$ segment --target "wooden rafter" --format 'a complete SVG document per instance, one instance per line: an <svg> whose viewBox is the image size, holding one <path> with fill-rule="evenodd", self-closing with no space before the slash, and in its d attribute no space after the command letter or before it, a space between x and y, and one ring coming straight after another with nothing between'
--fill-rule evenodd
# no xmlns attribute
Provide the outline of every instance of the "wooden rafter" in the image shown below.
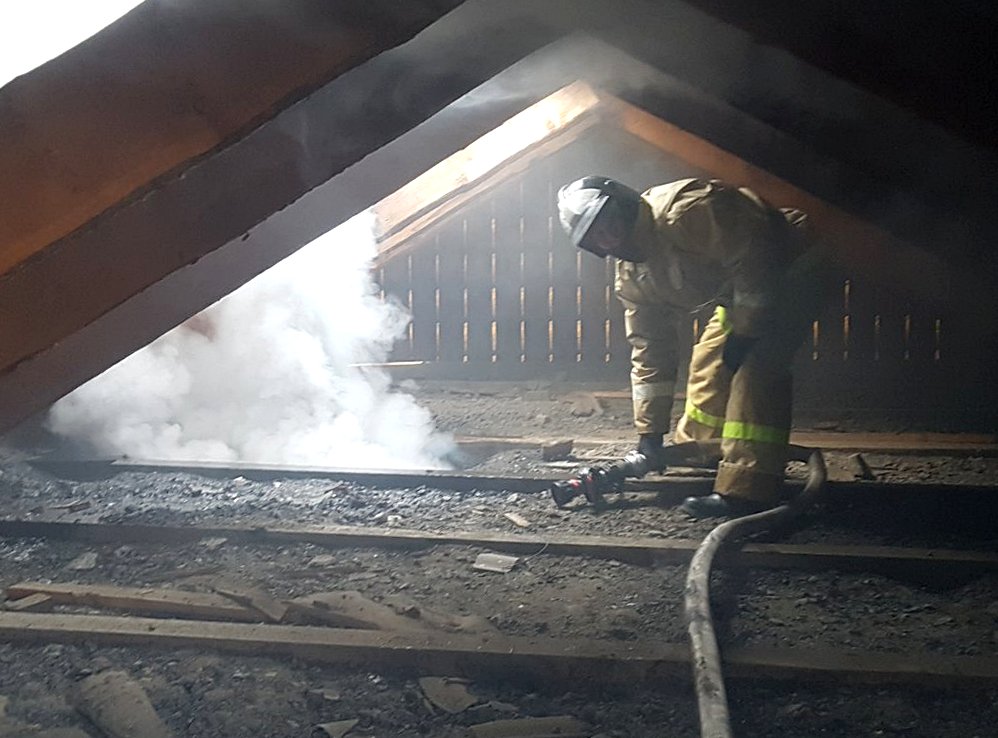
<svg viewBox="0 0 998 738"><path fill-rule="evenodd" d="M491 187L525 168L531 162L555 152L577 139L580 134L598 122L601 97L585 82L575 82L536 103L438 164L377 204L373 209L376 215L379 261L395 255L414 236Z"/></svg>

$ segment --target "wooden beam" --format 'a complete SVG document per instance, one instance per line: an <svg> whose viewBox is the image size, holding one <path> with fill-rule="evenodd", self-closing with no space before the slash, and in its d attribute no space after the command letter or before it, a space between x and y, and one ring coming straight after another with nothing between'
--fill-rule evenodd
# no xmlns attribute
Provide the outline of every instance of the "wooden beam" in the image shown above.
<svg viewBox="0 0 998 738"><path fill-rule="evenodd" d="M38 595L46 596L53 604L78 605L122 610L139 613L241 621L246 622L259 622L265 618L254 609L249 609L220 594L192 592L177 590L68 583L45 583L28 581L12 585L6 589L7 598L18 599Z"/></svg>
<svg viewBox="0 0 998 738"><path fill-rule="evenodd" d="M795 207L807 212L818 233L830 245L837 259L847 268L884 284L899 286L936 302L948 295L951 270L937 257L924 250L905 244L877 226L850 214L774 175L705 140L620 99L605 96L605 108L616 124L636 137L710 175L754 190L777 207Z"/></svg>
<svg viewBox="0 0 998 738"><path fill-rule="evenodd" d="M215 0L210 8L195 0L175 0L166 7L143 3L114 23L49 62L4 85L0 116L6 123L0 147L0 168L6 175L0 187L0 273L5 271L163 176L224 145L327 82L381 52L408 39L460 3L456 0L404 3L352 0L331 4L315 0L291 0L248 10L240 0Z"/></svg>
<svg viewBox="0 0 998 738"><path fill-rule="evenodd" d="M36 593L14 599L10 599L11 595L8 593L8 599L4 604L6 609L11 611L18 612L43 611L50 610L55 603L52 597L44 594Z"/></svg>
<svg viewBox="0 0 998 738"><path fill-rule="evenodd" d="M366 668L390 667L473 678L504 676L535 679L543 683L578 684L581 678L619 684L689 679L688 649L682 644L520 637L491 634L478 636L429 632L405 633L298 626L246 624L62 614L0 613L0 639L20 643L85 642L101 645L208 649L232 653L295 658L313 662L357 665ZM915 655L799 649L730 648L724 661L729 678L852 681L882 683L958 684L985 689L998 683L998 657L947 657L936 654Z"/></svg>
<svg viewBox="0 0 998 738"><path fill-rule="evenodd" d="M944 433L922 432L886 433L802 431L791 432L790 442L796 445L825 450L915 454L917 455L954 453L980 455L995 455L998 451L998 435L979 433ZM456 436L453 441L460 449L484 454L517 449L537 449L563 438L563 436L549 437L536 436L520 437ZM633 433L628 430L576 437L572 439L576 448L596 447L614 443L633 444ZM591 393L597 400L612 400L631 401L630 391L604 391ZM580 460L580 465L592 460Z"/></svg>
<svg viewBox="0 0 998 738"><path fill-rule="evenodd" d="M270 545L304 542L331 548L353 548L374 547L403 550L415 550L436 545L474 546L523 555L543 553L550 555L599 557L641 565L680 565L688 562L700 542L694 539L627 538L594 536L552 536L494 533L486 531L442 533L409 530L336 526L271 529L231 526L210 527L125 525L0 520L0 536L46 538L104 543L140 542L151 543L184 543L214 537L224 537L233 542ZM967 574L998 570L998 553L901 547L769 544L748 544L737 551L727 552L721 559L725 566L734 566L821 571L831 569L852 570L921 576L940 573ZM79 587L84 585L38 585L42 587L68 586Z"/></svg>

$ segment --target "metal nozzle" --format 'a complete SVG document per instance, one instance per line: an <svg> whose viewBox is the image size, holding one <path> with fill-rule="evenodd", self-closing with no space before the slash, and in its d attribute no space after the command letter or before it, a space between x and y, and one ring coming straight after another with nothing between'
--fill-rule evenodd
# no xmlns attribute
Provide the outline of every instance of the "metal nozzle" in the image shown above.
<svg viewBox="0 0 998 738"><path fill-rule="evenodd" d="M580 471L575 479L553 482L549 490L557 507L563 507L580 495L584 495L590 504L599 507L606 503L603 496L606 492L619 491L625 479L629 477L643 477L649 469L648 459L644 455L633 451L623 459L609 464L592 466Z"/></svg>

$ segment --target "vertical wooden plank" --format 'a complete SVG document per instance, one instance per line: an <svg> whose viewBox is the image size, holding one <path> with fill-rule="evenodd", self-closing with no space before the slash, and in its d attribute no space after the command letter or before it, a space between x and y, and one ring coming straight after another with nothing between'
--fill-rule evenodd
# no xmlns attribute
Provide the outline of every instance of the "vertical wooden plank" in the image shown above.
<svg viewBox="0 0 998 738"><path fill-rule="evenodd" d="M548 201L554 197L550 184L547 161L530 166L523 178L523 194L522 199L524 272L523 295L524 327L523 325L525 362L532 364L548 364L550 354L548 341L550 313L548 298L550 284L549 269L548 217L549 213Z"/></svg>
<svg viewBox="0 0 998 738"><path fill-rule="evenodd" d="M845 280L838 280L832 287L829 301L821 317L822 329L821 344L819 348L819 361L828 365L830 371L836 371L847 359L852 329L851 303L852 299L852 282Z"/></svg>
<svg viewBox="0 0 998 738"><path fill-rule="evenodd" d="M879 286L875 292L874 341L875 360L881 362L883 366L898 367L906 359L905 318L907 307L902 298Z"/></svg>
<svg viewBox="0 0 998 738"><path fill-rule="evenodd" d="M876 401L884 408L898 408L902 402L903 394L902 385L907 374L908 362L905 334L905 317L908 312L907 304L902 298L878 286L875 292L875 361L878 371L864 377L864 389L872 386L876 391Z"/></svg>
<svg viewBox="0 0 998 738"><path fill-rule="evenodd" d="M494 259L496 342L497 363L508 368L518 367L523 353L521 345L521 309L522 261L521 218L520 179L515 178L500 185L492 195L492 234Z"/></svg>
<svg viewBox="0 0 998 738"><path fill-rule="evenodd" d="M934 359L935 349L935 330L934 325L937 312L930 306L921 302L909 301L904 319L904 330L905 352L908 361L915 367L932 367L935 363Z"/></svg>
<svg viewBox="0 0 998 738"><path fill-rule="evenodd" d="M380 269L379 277L382 290L387 300L394 300L411 310L410 297L410 288L409 259L405 253L397 257L388 260ZM410 322L405 333L395 344L390 356L390 360L403 361L413 359L412 326Z"/></svg>
<svg viewBox="0 0 998 738"><path fill-rule="evenodd" d="M608 360L605 336L605 326L610 314L607 299L607 260L583 253L580 260L581 271L579 292L581 327L581 360L588 371L601 371Z"/></svg>
<svg viewBox="0 0 998 738"><path fill-rule="evenodd" d="M464 324L465 320L464 305L464 224L462 218L450 218L438 227L436 237L438 254L437 269L437 277L439 293L439 342L438 347L439 361L454 364L462 363L465 355L464 340Z"/></svg>
<svg viewBox="0 0 998 738"><path fill-rule="evenodd" d="M487 198L481 198L468 207L465 217L465 268L467 343L468 363L482 367L492 364L493 353L491 328L493 319L492 292L491 207Z"/></svg>
<svg viewBox="0 0 998 738"><path fill-rule="evenodd" d="M858 366L872 369L875 352L875 339L874 332L876 308L874 287L870 283L848 276L843 284L844 330L847 337L844 348L844 361L850 368Z"/></svg>
<svg viewBox="0 0 998 738"><path fill-rule="evenodd" d="M428 234L420 238L409 252L410 262L410 273L412 352L411 358L416 360L435 361L437 357L436 332L437 328L436 293L437 284L436 275L436 240L432 235Z"/></svg>
<svg viewBox="0 0 998 738"><path fill-rule="evenodd" d="M849 369L846 359L847 345L846 340L848 323L850 336L853 320L850 313L847 321L846 289L844 281L838 281L831 285L822 310L815 318L811 328L804 336L804 344L798 354L795 366L795 379L798 385L798 397L807 398L813 409L826 402L832 396L838 394Z"/></svg>
<svg viewBox="0 0 998 738"><path fill-rule="evenodd" d="M609 307L609 365L615 368L615 374L619 374L625 381L630 370L631 362L631 348L626 338L622 305L614 293L614 286L615 268L613 263L608 260L605 267L607 283L607 303Z"/></svg>
<svg viewBox="0 0 998 738"><path fill-rule="evenodd" d="M574 368L580 358L581 348L579 341L580 306L578 300L581 251L573 247L560 226L554 194L562 183L560 178L550 177L548 190L553 194L548 203L547 231L546 239L550 253L550 272L551 282L549 296L551 315L550 348L554 364L567 368Z"/></svg>

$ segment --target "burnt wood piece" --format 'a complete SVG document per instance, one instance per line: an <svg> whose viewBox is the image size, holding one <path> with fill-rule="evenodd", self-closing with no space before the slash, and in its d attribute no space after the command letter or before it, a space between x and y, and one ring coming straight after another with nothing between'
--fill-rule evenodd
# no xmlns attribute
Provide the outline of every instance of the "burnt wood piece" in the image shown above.
<svg viewBox="0 0 998 738"><path fill-rule="evenodd" d="M256 622L265 620L261 614L220 594L194 592L178 590L69 583L44 583L27 581L12 585L5 590L8 598L16 599L39 595L47 596L53 604L78 605L124 610L137 613Z"/></svg>

